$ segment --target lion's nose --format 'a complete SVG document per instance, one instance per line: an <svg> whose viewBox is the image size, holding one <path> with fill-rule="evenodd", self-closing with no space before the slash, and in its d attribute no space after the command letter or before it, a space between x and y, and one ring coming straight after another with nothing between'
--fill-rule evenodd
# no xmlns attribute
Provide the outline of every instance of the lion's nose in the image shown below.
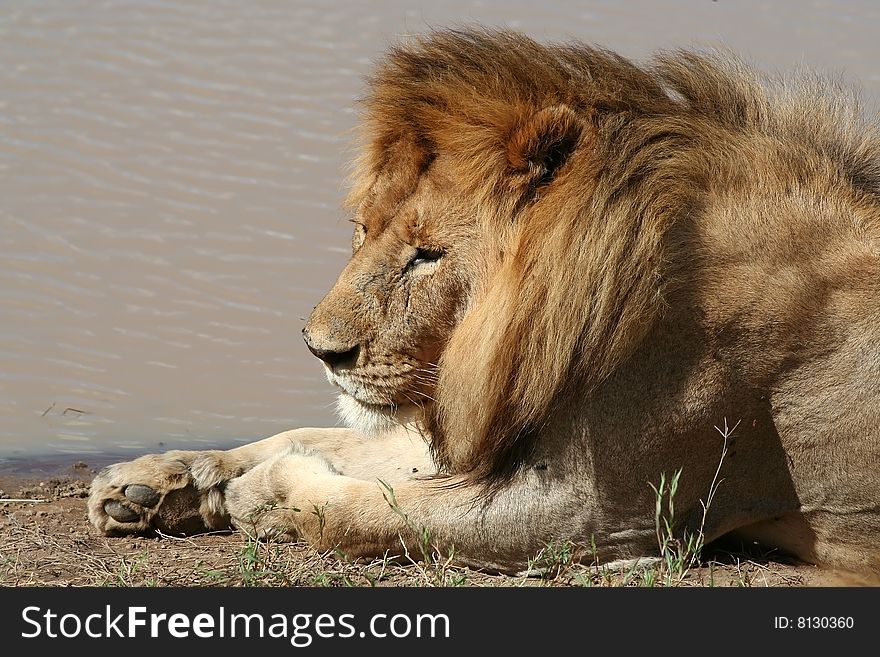
<svg viewBox="0 0 880 657"><path fill-rule="evenodd" d="M359 345L355 345L350 347L340 347L335 345L329 348L315 344L308 332L304 332L304 340L310 352L331 367L351 366L356 362L359 354Z"/></svg>

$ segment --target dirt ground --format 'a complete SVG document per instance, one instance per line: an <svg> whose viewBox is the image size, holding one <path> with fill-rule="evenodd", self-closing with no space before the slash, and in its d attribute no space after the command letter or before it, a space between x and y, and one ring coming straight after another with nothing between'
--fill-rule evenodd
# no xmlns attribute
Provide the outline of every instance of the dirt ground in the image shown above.
<svg viewBox="0 0 880 657"><path fill-rule="evenodd" d="M453 566L435 555L429 562L387 558L365 563L350 560L339 554L321 554L301 544L257 542L238 532L216 533L189 538L159 537L109 538L99 535L87 520L86 505L89 483L101 465L77 461L45 465L25 473L0 469L0 586L483 586L723 586L784 587L834 586L858 584L849 578L808 565L799 564L751 546L744 552L744 546L708 549L700 563L676 573L660 573L654 566L611 568L597 564L579 564L564 550L537 556L535 564L542 574L525 577L492 575Z"/></svg>

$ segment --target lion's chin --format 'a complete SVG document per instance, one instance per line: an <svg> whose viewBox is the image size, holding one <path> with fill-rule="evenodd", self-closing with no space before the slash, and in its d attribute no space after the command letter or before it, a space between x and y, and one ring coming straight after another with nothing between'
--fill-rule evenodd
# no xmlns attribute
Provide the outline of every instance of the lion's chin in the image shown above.
<svg viewBox="0 0 880 657"><path fill-rule="evenodd" d="M347 393L343 392L337 398L336 404L337 412L344 424L355 430L368 435L376 435L386 433L417 419L419 415L416 405L396 406L371 404L360 401Z"/></svg>

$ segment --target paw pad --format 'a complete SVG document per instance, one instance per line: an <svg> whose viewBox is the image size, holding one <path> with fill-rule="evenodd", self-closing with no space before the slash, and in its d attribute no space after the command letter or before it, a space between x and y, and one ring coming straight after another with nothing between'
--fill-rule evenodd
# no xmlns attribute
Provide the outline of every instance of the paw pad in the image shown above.
<svg viewBox="0 0 880 657"><path fill-rule="evenodd" d="M118 522L125 523L130 523L138 521L140 518L139 514L115 500L108 500L103 506L106 513Z"/></svg>
<svg viewBox="0 0 880 657"><path fill-rule="evenodd" d="M140 484L132 484L125 487L124 492L125 497L133 502L141 506L151 508L156 506L160 499L159 493L152 488L148 486Z"/></svg>

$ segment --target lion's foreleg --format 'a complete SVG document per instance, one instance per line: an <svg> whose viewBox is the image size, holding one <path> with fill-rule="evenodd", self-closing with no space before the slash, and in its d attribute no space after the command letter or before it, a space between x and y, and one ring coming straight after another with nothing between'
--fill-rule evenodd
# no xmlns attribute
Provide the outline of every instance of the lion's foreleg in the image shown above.
<svg viewBox="0 0 880 657"><path fill-rule="evenodd" d="M403 556L414 560L441 559L495 571L516 572L529 568L529 560L551 543L572 541L588 547L590 538L582 500L569 492L538 483L536 479L525 474L491 495L482 486L457 478L400 481L395 484L382 480L364 480L338 474L326 460L303 454L289 454L266 461L227 486L227 507L237 527L256 536L305 540L320 549L337 549L352 557Z"/></svg>
<svg viewBox="0 0 880 657"><path fill-rule="evenodd" d="M259 463L280 453L286 453L296 441L297 432L292 431L229 450L184 451L180 450L148 455L126 462L111 465L100 472L92 482L88 508L90 521L106 534L129 534L158 530L176 534L192 534L208 530L229 527L229 518L226 512L223 491L227 482L243 474Z"/></svg>
<svg viewBox="0 0 880 657"><path fill-rule="evenodd" d="M322 454L335 470L356 477L382 477L394 482L413 472L431 470L427 447L419 436L403 431L371 439L349 429L333 428L309 428L287 431L265 439L228 450L174 451L143 457L107 467L93 480L88 507L91 523L107 534L141 533L156 530L177 534L191 534L230 526L225 506L225 489L227 484L262 463L284 453Z"/></svg>

